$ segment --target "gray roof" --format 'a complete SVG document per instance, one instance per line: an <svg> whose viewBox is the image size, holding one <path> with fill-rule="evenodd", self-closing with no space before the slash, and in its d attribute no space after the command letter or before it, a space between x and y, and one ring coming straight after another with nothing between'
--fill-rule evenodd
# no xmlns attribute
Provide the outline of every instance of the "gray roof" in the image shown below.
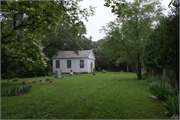
<svg viewBox="0 0 180 120"><path fill-rule="evenodd" d="M78 56L75 52L71 51L59 51L57 52L57 56L55 55L51 58L88 58L90 53L92 50L82 50L77 52L79 52Z"/></svg>

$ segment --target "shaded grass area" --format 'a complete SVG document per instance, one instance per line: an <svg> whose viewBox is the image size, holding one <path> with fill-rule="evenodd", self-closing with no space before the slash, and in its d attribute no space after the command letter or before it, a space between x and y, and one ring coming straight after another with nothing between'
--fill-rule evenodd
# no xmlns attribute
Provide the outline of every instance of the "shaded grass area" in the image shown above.
<svg viewBox="0 0 180 120"><path fill-rule="evenodd" d="M93 76L92 74L85 74L70 76L63 79L54 79L52 84L47 81L42 85L39 83L35 83L35 87L34 87L26 94L22 96L15 96L9 97L5 96L5 88L14 84L20 85L21 81L4 84L1 85L1 119L9 118L40 119L98 119L168 119L170 116L165 115L166 109L162 105L162 104L148 97L152 94L147 91L146 80L137 80L136 74L132 73L122 73L114 74L111 72L105 73L97 73L97 76ZM35 78L31 78L21 79L27 81L29 85L34 81L42 79L47 79L44 77L37 77ZM47 78L55 77L51 76Z"/></svg>

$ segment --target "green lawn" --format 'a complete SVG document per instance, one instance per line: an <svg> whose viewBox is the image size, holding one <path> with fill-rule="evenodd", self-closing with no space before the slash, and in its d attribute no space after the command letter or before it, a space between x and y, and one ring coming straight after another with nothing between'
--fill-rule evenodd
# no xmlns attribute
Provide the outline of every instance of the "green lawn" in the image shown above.
<svg viewBox="0 0 180 120"><path fill-rule="evenodd" d="M54 79L52 84L47 81L42 85L39 83L35 83L35 87L32 88L27 94L20 96L15 96L9 97L5 96L5 88L14 84L21 85L22 80L26 80L29 86L34 80L46 79L45 77L27 78L23 79L17 82L9 82L5 84L1 84L1 119L11 118L28 119L53 119L51 118L60 119L167 119L172 116L165 115L166 109L157 101L149 97L150 93L148 91L145 80L137 80L136 74L132 73L120 73L114 74L111 72L106 73L97 73L97 76L93 76L92 74L85 74L70 76L63 79ZM51 76L47 78L51 78L55 76Z"/></svg>

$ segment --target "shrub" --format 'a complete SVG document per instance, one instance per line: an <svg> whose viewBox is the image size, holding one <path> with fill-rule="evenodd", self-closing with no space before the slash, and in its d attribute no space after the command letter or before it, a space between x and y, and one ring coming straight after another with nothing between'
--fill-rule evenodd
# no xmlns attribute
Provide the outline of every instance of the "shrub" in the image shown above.
<svg viewBox="0 0 180 120"><path fill-rule="evenodd" d="M12 86L5 89L6 90L6 94L9 96L15 95L16 93L20 92L20 87L18 86L13 86L15 85Z"/></svg>
<svg viewBox="0 0 180 120"><path fill-rule="evenodd" d="M6 90L6 94L9 96L19 95L16 93L24 92L22 93L26 93L30 90L31 86L26 86L24 85L20 87L21 86L13 86L15 85L12 86L5 89Z"/></svg>
<svg viewBox="0 0 180 120"><path fill-rule="evenodd" d="M146 78L147 83L152 83L154 81L151 77L147 77L149 78Z"/></svg>
<svg viewBox="0 0 180 120"><path fill-rule="evenodd" d="M50 76L54 74L52 72L48 72L47 75Z"/></svg>
<svg viewBox="0 0 180 120"><path fill-rule="evenodd" d="M50 79L46 79L46 81L50 81Z"/></svg>
<svg viewBox="0 0 180 120"><path fill-rule="evenodd" d="M163 105L170 113L171 114L174 116L171 118L178 118L179 110L179 94L178 96L174 96L174 97L170 95L169 96L168 94L167 99L164 103L163 101Z"/></svg>
<svg viewBox="0 0 180 120"><path fill-rule="evenodd" d="M13 82L18 81L18 79L14 79Z"/></svg>
<svg viewBox="0 0 180 120"><path fill-rule="evenodd" d="M78 72L74 74L79 75L81 74Z"/></svg>
<svg viewBox="0 0 180 120"><path fill-rule="evenodd" d="M31 86L29 86L23 85L20 90L20 92L22 92L27 93L31 88Z"/></svg>
<svg viewBox="0 0 180 120"><path fill-rule="evenodd" d="M171 93L172 89L171 86L167 83L165 83L156 81L148 84L150 92L160 100L165 101L167 99L166 96L171 95L172 95L172 91Z"/></svg>
<svg viewBox="0 0 180 120"><path fill-rule="evenodd" d="M106 73L108 71L104 70L103 69L102 73Z"/></svg>
<svg viewBox="0 0 180 120"><path fill-rule="evenodd" d="M148 79L148 73L144 73L143 72L142 77L146 79L147 77Z"/></svg>

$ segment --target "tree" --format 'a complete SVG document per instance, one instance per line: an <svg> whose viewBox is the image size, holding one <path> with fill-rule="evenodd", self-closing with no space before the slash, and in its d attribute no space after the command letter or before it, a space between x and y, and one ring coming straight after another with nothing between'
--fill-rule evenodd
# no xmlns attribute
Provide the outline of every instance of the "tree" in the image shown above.
<svg viewBox="0 0 180 120"><path fill-rule="evenodd" d="M71 1L2 1L1 4L1 12L2 16L1 25L2 29L1 44L1 54L2 56L6 56L10 59L15 59L24 63L27 67L27 68L32 69L38 67L46 68L46 63L48 59L44 54L43 51L43 47L42 40L46 37L40 33L47 30L50 29L56 29L59 24L61 24L61 18L62 20L65 15L67 20L71 19L70 21L76 24L78 17L79 19L78 14L81 14L86 20L88 15L93 15L92 8L93 10L92 6L89 13L87 9L80 10L82 9L77 8L77 1L69 0Z"/></svg>
<svg viewBox="0 0 180 120"><path fill-rule="evenodd" d="M81 9L78 5L79 0L71 0L67 1L62 1L2 1L1 5L1 23L2 27L1 46L1 53L2 59L1 63L5 68L2 73L4 77L8 78L13 77L21 77L29 75L29 77L42 75L47 74L48 71L53 71L49 68L51 68L51 58L54 53L59 50L64 50L71 49L75 51L79 50L81 47L80 43L82 42L82 35L86 33L86 29L81 19L83 18L87 20L87 16L92 16L94 13L94 7L87 8ZM25 74L18 75L21 71L22 69ZM14 73L9 76L8 77L8 73Z"/></svg>
<svg viewBox="0 0 180 120"><path fill-rule="evenodd" d="M124 1L124 3L117 3L117 1L113 4L111 0L108 4L112 6L112 12L118 15L118 20L107 25L107 28L111 28L109 32L105 28L101 29L106 32L107 36L105 44L107 44L108 47L111 46L112 50L111 54L115 52L117 52L116 53L118 57L117 63L125 62L133 64L132 65L132 66L136 72L138 79L141 79L141 73L142 53L142 49L147 38L152 29L154 21L158 21L161 17L163 15L161 11L162 11L162 9L159 1L149 2L145 2L136 0L132 3L128 3ZM118 24L115 23L117 22Z"/></svg>
<svg viewBox="0 0 180 120"><path fill-rule="evenodd" d="M149 38L144 48L144 62L146 66L155 66L162 69L171 69L173 72L174 70L175 81L177 85L178 81L178 78L179 74L178 70L179 66L179 25L178 27L179 21L179 15L177 11L179 11L179 5L178 1L175 0L173 3L174 6L171 11L172 11L170 15L167 17L162 18L160 22L153 31L149 37ZM147 47L151 47L154 49L147 49Z"/></svg>

